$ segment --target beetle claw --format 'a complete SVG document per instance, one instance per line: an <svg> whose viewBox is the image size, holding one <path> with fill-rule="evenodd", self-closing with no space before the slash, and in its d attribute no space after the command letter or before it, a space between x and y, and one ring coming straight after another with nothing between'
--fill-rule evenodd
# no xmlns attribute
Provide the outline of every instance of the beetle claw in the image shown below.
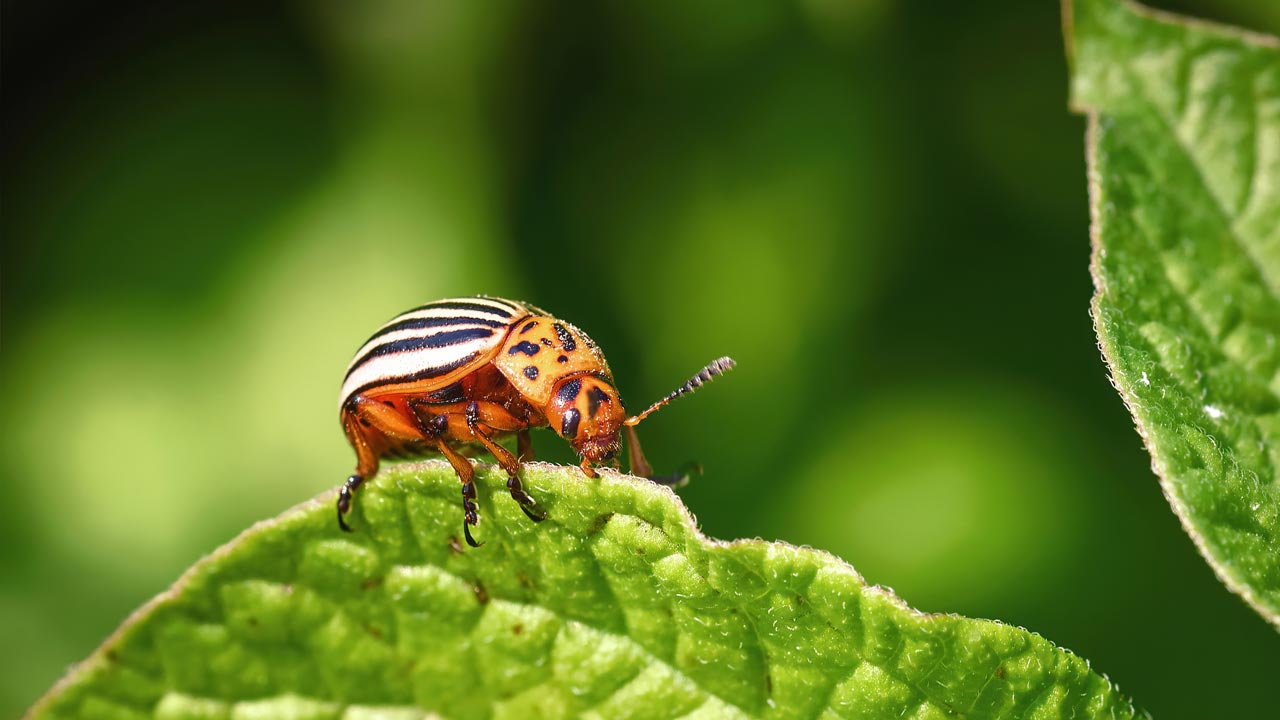
<svg viewBox="0 0 1280 720"><path fill-rule="evenodd" d="M470 525L464 520L463 528L465 540L466 540L467 544L473 548L480 548L484 543L478 543L473 537L470 532Z"/></svg>
<svg viewBox="0 0 1280 720"><path fill-rule="evenodd" d="M525 504L520 504L519 506L526 516L535 523L539 523L543 521L547 518L547 513L544 511L535 511Z"/></svg>
<svg viewBox="0 0 1280 720"><path fill-rule="evenodd" d="M688 484L693 477L702 475L703 471L701 464L691 461L684 464L677 472L670 475L658 476L653 476L648 478L651 482L673 488L681 488Z"/></svg>
<svg viewBox="0 0 1280 720"><path fill-rule="evenodd" d="M340 489L336 504L338 525L342 531L350 533L352 529L345 521L344 517L350 510L354 491L364 480L363 476L358 474L352 474Z"/></svg>

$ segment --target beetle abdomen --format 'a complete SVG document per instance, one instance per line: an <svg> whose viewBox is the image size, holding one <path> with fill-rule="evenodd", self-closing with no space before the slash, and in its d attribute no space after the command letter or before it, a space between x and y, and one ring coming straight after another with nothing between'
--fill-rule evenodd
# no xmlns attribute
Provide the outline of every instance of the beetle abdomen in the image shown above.
<svg viewBox="0 0 1280 720"><path fill-rule="evenodd" d="M446 299L430 303L400 314L380 327L357 352L348 367L341 391L340 407L356 394L367 393L408 392L425 384L435 388L443 387L489 361L501 346L511 325L530 314L522 304L496 298L473 297Z"/></svg>

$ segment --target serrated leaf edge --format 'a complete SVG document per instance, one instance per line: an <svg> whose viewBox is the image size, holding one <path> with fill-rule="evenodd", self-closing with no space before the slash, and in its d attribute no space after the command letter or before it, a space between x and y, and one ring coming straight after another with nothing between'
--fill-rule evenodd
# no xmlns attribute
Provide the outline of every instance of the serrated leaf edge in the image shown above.
<svg viewBox="0 0 1280 720"><path fill-rule="evenodd" d="M1098 110L1070 98L1070 109L1086 116L1086 155L1091 247L1090 272L1095 288L1090 307L1099 349L1108 369L1108 380L1120 396L1151 459L1152 470L1159 480L1162 491L1188 536L1222 583L1280 631L1280 612L1264 603L1252 587L1233 576L1224 564L1214 556L1204 538L1194 524L1188 509L1175 492L1170 472L1156 452L1152 441L1138 414L1134 397L1116 378L1120 372L1113 359L1116 355L1101 324L1101 304L1107 289L1101 268L1102 241L1100 230L1101 177L1097 165L1097 139L1101 114ZM1267 47L1280 48L1280 38L1219 23L1146 7L1131 0L1119 0L1132 12L1160 22L1180 24ZM1069 64L1074 65L1073 0L1063 0L1063 26Z"/></svg>
<svg viewBox="0 0 1280 720"><path fill-rule="evenodd" d="M139 607L84 660L72 666L23 716L24 720L40 717L62 692L99 663L108 662L112 649L123 637L165 603L177 600L189 583L210 565L235 551L243 541L303 514L314 511L329 512L338 489L335 487L288 509L274 517L258 521L193 564L170 586ZM967 617L952 613L930 613L913 608L889 588L869 583L850 563L827 551L809 546L798 546L781 540L767 541L760 538L746 538L727 541L711 538L702 533L694 516L672 488L651 483L645 479L606 469L599 469L599 477L591 479L581 474L583 481L639 484L668 497L678 511L680 520L690 532L690 540L706 548L728 549L740 546L765 546L802 554L813 554L816 560L854 578L865 593L878 596L917 621L953 619L1009 626L1077 658L1081 656L1024 627L997 620ZM1087 659L1081 658L1087 668L1102 680L1135 717L1151 718L1146 711L1134 707L1132 700L1120 693L1115 683L1104 673L1098 672ZM537 462L526 465L571 473L581 473L576 467ZM496 465L476 462L478 477L498 470ZM399 464L397 470L412 471L415 466L423 467L444 461Z"/></svg>

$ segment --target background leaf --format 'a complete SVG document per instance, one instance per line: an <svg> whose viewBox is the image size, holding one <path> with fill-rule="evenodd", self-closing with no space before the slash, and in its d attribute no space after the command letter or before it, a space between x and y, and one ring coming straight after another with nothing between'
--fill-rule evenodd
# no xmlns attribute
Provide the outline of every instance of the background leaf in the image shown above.
<svg viewBox="0 0 1280 720"><path fill-rule="evenodd" d="M386 716L418 717L428 710L459 718L600 717L894 717L929 718L1134 717L1133 708L1083 660L1024 630L994 622L914 612L884 588L868 587L850 566L824 552L755 540L721 544L701 537L683 505L665 488L608 473L593 482L569 467L529 465L526 485L549 510L550 520L534 526L505 495L505 477L492 468L479 473L483 548L465 551L459 541L458 485L449 466L437 461L386 470L362 492L354 518L359 532L345 536L335 528L331 493L260 524L194 566L172 589L148 604L35 708L35 718L281 716L319 718Z"/></svg>
<svg viewBox="0 0 1280 720"><path fill-rule="evenodd" d="M1114 383L1134 416L1171 505L1220 578L1274 624L1280 625L1280 345L1280 46L1278 40L1160 14L1116 0L1078 0L1068 6L1069 43L1073 54L1072 95L1075 105L1090 114L1090 189L1093 218L1096 328Z"/></svg>

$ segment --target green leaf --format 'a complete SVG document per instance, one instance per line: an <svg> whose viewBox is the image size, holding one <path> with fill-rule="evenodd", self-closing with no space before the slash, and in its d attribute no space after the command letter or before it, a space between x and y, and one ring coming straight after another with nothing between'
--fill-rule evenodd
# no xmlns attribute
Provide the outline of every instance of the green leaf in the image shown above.
<svg viewBox="0 0 1280 720"><path fill-rule="evenodd" d="M1104 677L1092 672L1085 661L1024 630L993 622L915 612L883 588L868 587L849 565L820 551L755 540L721 543L702 538L685 508L668 488L605 471L593 481L574 468L527 465L526 486L550 513L547 522L531 524L507 495L504 475L483 465L478 475L482 549L466 549L461 543L458 482L445 462L388 468L360 492L351 535L337 532L330 493L258 525L195 565L176 585L145 606L34 708L34 718L420 717L430 711L454 718L596 717L600 718L751 717L788 718L1129 718L1135 712Z"/></svg>
<svg viewBox="0 0 1280 720"><path fill-rule="evenodd" d="M1072 55L1072 102L1089 116L1089 180L1093 225L1094 320L1112 379L1134 417L1170 503L1194 541L1225 584L1280 627L1280 208L1280 41L1163 14L1117 0L1078 0L1067 5L1068 48Z"/></svg>

